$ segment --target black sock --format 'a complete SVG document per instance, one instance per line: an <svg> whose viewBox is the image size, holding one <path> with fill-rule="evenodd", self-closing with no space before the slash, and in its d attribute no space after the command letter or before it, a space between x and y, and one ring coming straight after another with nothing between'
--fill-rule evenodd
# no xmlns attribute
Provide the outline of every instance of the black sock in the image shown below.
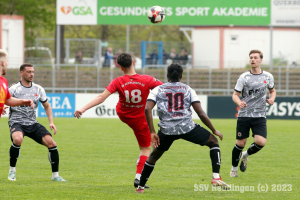
<svg viewBox="0 0 300 200"><path fill-rule="evenodd" d="M254 143L253 142L247 151L248 155L251 155L256 153L261 150L264 146L261 146Z"/></svg>
<svg viewBox="0 0 300 200"><path fill-rule="evenodd" d="M146 161L143 169L141 174L140 183L139 185L143 187L144 187L150 176L155 166L156 165L151 164Z"/></svg>
<svg viewBox="0 0 300 200"><path fill-rule="evenodd" d="M241 147L236 144L233 149L232 152L232 165L233 167L237 167L240 160L241 154L243 150L244 147Z"/></svg>
<svg viewBox="0 0 300 200"><path fill-rule="evenodd" d="M220 149L218 144L215 144L210 147L210 156L212 163L212 169L213 173L219 173L220 169L221 161L221 156Z"/></svg>
<svg viewBox="0 0 300 200"><path fill-rule="evenodd" d="M20 150L20 146L17 145L13 143L11 147L9 152L10 156L10 165L11 167L15 167L17 162L18 156L19 158Z"/></svg>
<svg viewBox="0 0 300 200"><path fill-rule="evenodd" d="M52 172L58 172L59 164L59 156L56 145L55 147L49 148L48 147L49 151L49 160L51 164L52 170Z"/></svg>

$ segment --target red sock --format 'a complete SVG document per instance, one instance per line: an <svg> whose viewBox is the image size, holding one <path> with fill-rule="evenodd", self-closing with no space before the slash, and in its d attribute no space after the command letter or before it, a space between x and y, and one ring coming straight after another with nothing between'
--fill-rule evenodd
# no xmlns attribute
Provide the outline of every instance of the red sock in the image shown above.
<svg viewBox="0 0 300 200"><path fill-rule="evenodd" d="M138 158L137 163L137 167L136 174L141 174L142 171L145 163L148 157L143 155L142 155Z"/></svg>

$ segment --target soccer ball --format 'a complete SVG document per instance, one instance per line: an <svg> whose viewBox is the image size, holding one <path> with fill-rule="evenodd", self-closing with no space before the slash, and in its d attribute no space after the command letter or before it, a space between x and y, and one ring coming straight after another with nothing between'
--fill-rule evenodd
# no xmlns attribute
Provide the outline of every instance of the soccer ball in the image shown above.
<svg viewBox="0 0 300 200"><path fill-rule="evenodd" d="M147 14L148 18L149 19L151 23L155 23L157 24L162 22L165 18L165 12L163 8L159 6L154 6L149 9Z"/></svg>

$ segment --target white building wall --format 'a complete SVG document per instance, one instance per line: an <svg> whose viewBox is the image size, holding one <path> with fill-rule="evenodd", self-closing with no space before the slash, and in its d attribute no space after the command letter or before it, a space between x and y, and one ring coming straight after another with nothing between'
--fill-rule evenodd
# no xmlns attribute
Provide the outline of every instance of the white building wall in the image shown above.
<svg viewBox="0 0 300 200"><path fill-rule="evenodd" d="M12 19L2 18L0 17L1 22L2 26L0 30L2 31L1 46L1 49L4 49L8 54L8 63L9 63L8 67L11 68L19 68L20 66L24 61L24 20L22 19Z"/></svg>
<svg viewBox="0 0 300 200"><path fill-rule="evenodd" d="M258 49L262 51L264 55L262 65L269 66L270 60L270 28L248 27L233 27L235 28L228 27L224 28L223 40L219 38L221 32L219 27L211 28L212 27L202 28L195 28L192 32L192 38L194 46L193 59L194 66L197 67L208 66L214 68L220 68L220 59L223 57L224 68L243 68L247 66L249 62L249 51L253 49ZM300 29L280 28L273 28L273 59L279 59L288 61L289 64L296 63L300 65ZM224 51L220 53L220 49L222 41Z"/></svg>
<svg viewBox="0 0 300 200"><path fill-rule="evenodd" d="M194 67L208 67L219 68L220 44L220 31L217 29L195 29L192 31L193 49L193 63Z"/></svg>

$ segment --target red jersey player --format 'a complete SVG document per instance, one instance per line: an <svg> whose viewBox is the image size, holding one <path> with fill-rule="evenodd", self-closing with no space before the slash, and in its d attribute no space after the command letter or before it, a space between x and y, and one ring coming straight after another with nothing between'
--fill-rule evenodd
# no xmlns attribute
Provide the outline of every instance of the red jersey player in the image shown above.
<svg viewBox="0 0 300 200"><path fill-rule="evenodd" d="M151 76L147 75L141 75L136 73L134 69L134 61L132 61L131 55L127 53L121 53L117 58L117 62L120 66L125 75L116 78L107 86L105 91L101 94L96 97L91 101L87 104L81 108L75 111L74 116L80 118L83 113L87 110L95 106L104 102L106 98L117 91L119 94L119 101L116 107L117 113L121 121L125 123L131 128L132 128L137 139L140 149L140 153L139 157L137 161L137 166L136 177L134 182L134 186L137 187L139 183L141 173L144 166L145 162L150 154L151 146L151 135L147 123L145 116L145 106L148 95L151 89L153 89L157 86L163 84L162 82L157 80Z"/></svg>
<svg viewBox="0 0 300 200"><path fill-rule="evenodd" d="M4 109L4 104L11 106L15 106L24 105L30 106L33 108L34 105L32 100L22 99L17 99L11 96L8 90L8 84L7 80L1 75L5 75L7 70L8 63L7 54L4 50L0 49L0 119L2 114L6 114L6 112Z"/></svg>

